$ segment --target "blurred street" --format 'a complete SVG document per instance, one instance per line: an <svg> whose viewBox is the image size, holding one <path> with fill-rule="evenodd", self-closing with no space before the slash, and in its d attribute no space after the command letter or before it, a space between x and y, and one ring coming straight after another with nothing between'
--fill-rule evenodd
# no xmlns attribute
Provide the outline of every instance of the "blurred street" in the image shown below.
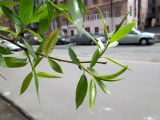
<svg viewBox="0 0 160 120"><path fill-rule="evenodd" d="M37 98L33 81L25 94L19 97L19 92L22 81L27 74L32 70L29 65L24 68L18 69L8 69L0 68L1 73L8 79L5 81L0 77L0 92L9 99L15 103L21 108L28 114L33 116L37 120L89 120L160 120L160 103L159 105L160 97L160 73L159 75L160 67L160 43L156 43L156 44L148 46L130 45L120 45L116 47L110 49L104 54L110 57L114 58L120 62L129 66L134 71L128 71L121 77L125 77L125 80L119 82L111 83L106 83L112 94L106 95L98 88L98 92L97 99L93 112L89 112L88 98L88 94L83 105L77 110L76 109L74 99L76 86L80 76L82 73L77 66L70 64L64 63L60 63L63 69L64 73L62 76L62 79L40 79L40 104ZM91 56L94 51L96 46L75 46L69 45L74 49L78 56L82 60L90 60ZM97 65L96 68L101 74L107 73L111 73L121 69L115 65L111 63L107 63L106 65ZM63 46L57 46L51 56L56 56L62 58L68 58L69 60L67 49L68 45ZM45 59L38 68L40 70L52 73L53 72L48 66ZM22 56L21 52L16 52L16 56ZM88 81L90 80L88 76Z"/></svg>

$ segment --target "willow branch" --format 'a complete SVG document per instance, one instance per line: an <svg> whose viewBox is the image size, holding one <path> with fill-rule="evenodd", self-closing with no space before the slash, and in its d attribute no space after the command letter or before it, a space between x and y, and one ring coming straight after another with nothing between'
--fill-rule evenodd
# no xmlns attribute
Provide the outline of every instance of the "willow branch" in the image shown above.
<svg viewBox="0 0 160 120"><path fill-rule="evenodd" d="M58 62L63 62L70 63L74 64L75 63L69 60L58 58L57 57L45 56L45 55L41 53L35 52L36 54L41 56L44 57L55 60L60 61ZM12 43L17 46L21 48L22 50L27 51L27 49L23 46L17 43L13 40L10 39L10 38L0 35L0 38L4 39L11 43ZM89 63L92 61L81 61L81 63ZM96 62L99 64L105 64L108 62Z"/></svg>

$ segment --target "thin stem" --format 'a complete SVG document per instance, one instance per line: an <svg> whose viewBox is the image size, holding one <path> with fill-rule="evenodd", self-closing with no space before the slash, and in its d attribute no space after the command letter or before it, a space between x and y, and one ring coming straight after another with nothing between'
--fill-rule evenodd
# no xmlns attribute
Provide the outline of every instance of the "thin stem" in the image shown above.
<svg viewBox="0 0 160 120"><path fill-rule="evenodd" d="M70 63L74 64L74 62L72 62L72 61L59 58L56 57L46 56L40 53L36 52L35 51L36 54L41 56L47 58L55 60L62 62ZM19 43L14 42L14 40L12 40L9 38L5 37L1 35L0 34L0 38L7 40L7 41L12 43L21 48L22 50L27 51L27 50L24 46L17 44ZM81 63L89 63L92 61L81 61ZM105 64L108 62L96 62L99 64Z"/></svg>

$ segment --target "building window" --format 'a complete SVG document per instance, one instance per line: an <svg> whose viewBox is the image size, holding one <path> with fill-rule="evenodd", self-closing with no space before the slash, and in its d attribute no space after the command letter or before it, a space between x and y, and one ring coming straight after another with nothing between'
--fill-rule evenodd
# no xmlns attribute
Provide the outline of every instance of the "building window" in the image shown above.
<svg viewBox="0 0 160 120"><path fill-rule="evenodd" d="M85 23L87 21L89 21L89 15L85 15L84 18Z"/></svg>
<svg viewBox="0 0 160 120"><path fill-rule="evenodd" d="M94 20L97 20L99 17L98 13L96 11L94 14Z"/></svg>
<svg viewBox="0 0 160 120"><path fill-rule="evenodd" d="M86 27L85 30L85 31L90 32L90 27Z"/></svg>
<svg viewBox="0 0 160 120"><path fill-rule="evenodd" d="M121 15L121 8L119 7L115 7L114 10L114 16L116 17L120 17Z"/></svg>
<svg viewBox="0 0 160 120"><path fill-rule="evenodd" d="M109 11L104 11L104 16L105 18L109 17Z"/></svg>
<svg viewBox="0 0 160 120"><path fill-rule="evenodd" d="M99 28L97 27L95 27L95 34L98 35L99 33Z"/></svg>
<svg viewBox="0 0 160 120"><path fill-rule="evenodd" d="M97 4L98 2L98 0L93 0L93 4Z"/></svg>
<svg viewBox="0 0 160 120"><path fill-rule="evenodd" d="M71 30L71 36L74 36L74 30Z"/></svg>

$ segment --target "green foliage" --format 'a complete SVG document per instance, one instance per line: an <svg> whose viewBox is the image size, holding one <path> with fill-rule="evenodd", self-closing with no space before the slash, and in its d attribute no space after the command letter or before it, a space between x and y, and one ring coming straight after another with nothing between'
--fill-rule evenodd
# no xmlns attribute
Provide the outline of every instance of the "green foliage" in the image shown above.
<svg viewBox="0 0 160 120"><path fill-rule="evenodd" d="M80 61L77 57L76 53L70 48L68 49L69 51L69 55L71 59L75 64L80 65Z"/></svg>
<svg viewBox="0 0 160 120"><path fill-rule="evenodd" d="M128 24L121 28L115 33L114 34L111 38L110 41L110 43L112 43L117 41L121 39L127 35L132 29L136 24L138 22L136 21L133 22Z"/></svg>
<svg viewBox="0 0 160 120"><path fill-rule="evenodd" d="M62 78L60 76L52 75L48 73L43 72L39 72L37 73L38 77L45 78Z"/></svg>
<svg viewBox="0 0 160 120"><path fill-rule="evenodd" d="M21 87L20 94L21 95L26 91L29 86L31 81L33 77L33 73L31 71L26 77L23 82Z"/></svg>
<svg viewBox="0 0 160 120"><path fill-rule="evenodd" d="M29 42L30 41L28 41L24 39L23 40L25 45L27 49L31 56L33 56L34 59L37 59L36 53L35 53L33 48Z"/></svg>
<svg viewBox="0 0 160 120"><path fill-rule="evenodd" d="M5 62L7 66L7 67L12 68L23 67L28 63L26 58L22 58L8 57L4 57Z"/></svg>
<svg viewBox="0 0 160 120"><path fill-rule="evenodd" d="M34 0L27 0L27 3L26 0L20 0L19 13L19 17L25 26L26 25L28 24L33 12L33 8Z"/></svg>
<svg viewBox="0 0 160 120"><path fill-rule="evenodd" d="M19 5L19 2L10 2L0 1L0 6L14 6Z"/></svg>
<svg viewBox="0 0 160 120"><path fill-rule="evenodd" d="M77 86L76 91L76 100L75 98L76 104L76 108L78 108L83 102L83 101L85 98L87 92L88 86L88 84L86 76L83 74L80 79Z"/></svg>
<svg viewBox="0 0 160 120"><path fill-rule="evenodd" d="M56 61L49 59L48 60L48 61L50 65L53 70L59 73L63 73L63 72L60 66Z"/></svg>
<svg viewBox="0 0 160 120"><path fill-rule="evenodd" d="M92 79L91 78L89 89L89 104L91 112L95 103L97 92L95 81Z"/></svg>
<svg viewBox="0 0 160 120"><path fill-rule="evenodd" d="M7 55L13 54L11 51L1 46L0 47L0 54Z"/></svg>
<svg viewBox="0 0 160 120"><path fill-rule="evenodd" d="M16 25L21 28L23 28L23 23L21 19L12 11L7 7L3 6L1 6L1 8L4 14Z"/></svg>
<svg viewBox="0 0 160 120"><path fill-rule="evenodd" d="M39 47L37 51L37 52L42 53L46 56L48 56L49 53L52 52L53 49L57 42L59 33L59 30L57 30L53 31L47 38L45 38L44 42L43 40Z"/></svg>
<svg viewBox="0 0 160 120"><path fill-rule="evenodd" d="M61 4L56 4L50 0L46 0L46 2L43 6L41 2L35 9L33 6L34 0L21 0L18 2L8 2L0 1L0 14L3 14L9 18L16 27L13 29L6 27L1 26L0 31L6 32L7 34L9 33L8 37L0 36L0 38L6 39L8 41L18 46L24 51L26 58L20 58L12 57L15 55L11 51L1 46L0 47L0 66L4 67L13 68L23 67L29 63L31 67L31 72L25 78L23 82L21 87L20 94L22 94L26 91L30 84L34 76L35 88L39 99L39 78L62 78L59 76L44 72L36 72L37 67L41 62L46 57L50 66L55 72L59 73L63 73L61 66L59 65L57 61L72 63L78 66L83 73L79 81L77 86L75 100L76 104L76 108L79 108L82 104L84 100L87 93L88 87L88 83L87 79L86 74L91 78L89 88L89 104L90 110L92 110L96 100L97 91L96 86L97 88L97 84L103 92L109 94L110 92L106 86L105 82L113 82L123 80L118 78L121 75L127 70L132 70L126 66L118 62L113 59L106 56L103 56L106 51L109 47L128 34L136 24L136 20L122 27L123 24L126 19L128 14L126 14L120 23L117 28L110 37L106 27L106 23L101 11L98 7L97 9L99 10L101 16L105 31L108 41L105 46L101 41L96 41L89 33L84 30L83 25L83 16L87 11L85 6L82 0L68 0L67 5ZM53 57L49 56L49 55L53 50L57 42L59 34L60 33L58 29L54 29L49 36L45 37L44 34L47 30L48 32L52 21L57 19L56 18L62 14L71 24L74 24L80 34L82 33L90 37L97 47L94 53L93 53L91 61L87 62L82 62L85 63L90 63L89 67L86 67L86 65L81 62L72 48L69 48L68 50L71 61L66 60ZM104 75L99 74L96 70L95 66L98 62L100 58L104 58L109 61L121 67L121 69L115 73ZM37 50L35 52L28 39L23 38L22 34L26 31L30 33L35 37L42 41ZM32 30L27 28L33 23L38 23L39 27L39 32L37 33ZM17 7L18 13L11 10L10 6L14 6ZM17 39L24 42L24 47L17 43Z"/></svg>

